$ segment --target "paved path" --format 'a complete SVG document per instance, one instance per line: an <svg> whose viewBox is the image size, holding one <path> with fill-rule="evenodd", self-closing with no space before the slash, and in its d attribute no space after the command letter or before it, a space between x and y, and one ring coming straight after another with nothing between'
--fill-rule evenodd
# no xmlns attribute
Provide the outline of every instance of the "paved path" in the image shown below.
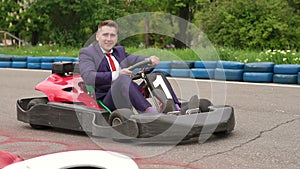
<svg viewBox="0 0 300 169"><path fill-rule="evenodd" d="M83 133L78 133L62 130L36 130L32 129L26 124L16 120L16 109L15 104L17 99L26 97L41 96L44 94L34 90L34 86L39 82L45 79L50 73L50 71L13 69L0 69L0 94L1 98L0 103L1 110L0 127L0 149L14 153L19 155L26 159L49 153L71 150L88 149L101 149L117 151L133 157L141 169L151 169L155 168L174 169L192 168L193 169L220 169L227 168L239 169L266 168L279 169L283 168L290 169L298 169L300 166L300 134L299 130L300 126L300 85L257 84L253 83L243 83L201 80L191 81L188 79L170 79L176 91L181 93L181 97L188 99L189 96L196 93L200 96L212 99L215 104L227 104L235 107L236 122L236 127L232 134L225 138L212 137L204 143L193 142L186 144L174 146L164 145L138 145L117 143L110 140L95 138L90 138Z"/></svg>

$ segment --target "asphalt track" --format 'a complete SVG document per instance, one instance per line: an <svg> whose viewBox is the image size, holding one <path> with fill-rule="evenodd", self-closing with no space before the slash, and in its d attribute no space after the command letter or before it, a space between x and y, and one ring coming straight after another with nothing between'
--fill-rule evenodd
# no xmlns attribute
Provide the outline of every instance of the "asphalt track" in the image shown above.
<svg viewBox="0 0 300 169"><path fill-rule="evenodd" d="M16 99L37 96L42 96L43 94L34 90L34 86L39 82L45 79L50 73L49 71L18 69L0 69L0 94L1 98L0 103L1 110L0 127L0 149L17 154L26 159L50 153L72 150L93 149L98 149L114 151L122 153L132 157L141 169L181 169L185 168L200 169L228 169L232 168L237 169L250 169L254 168L269 169L279 169L283 168L290 169L296 169L300 168L300 134L299 130L300 126L300 85L263 84L215 81L205 80L193 80L182 78L174 80L170 79L176 92L179 92L182 97L188 99L193 94L212 99L214 103L219 104L223 103L235 107L236 127L232 134L226 137L212 137L204 142L197 140L176 146L159 144L126 144L102 138L90 138L83 133L79 133L57 129L47 130L35 130L30 128L28 124L23 123L16 120Z"/></svg>

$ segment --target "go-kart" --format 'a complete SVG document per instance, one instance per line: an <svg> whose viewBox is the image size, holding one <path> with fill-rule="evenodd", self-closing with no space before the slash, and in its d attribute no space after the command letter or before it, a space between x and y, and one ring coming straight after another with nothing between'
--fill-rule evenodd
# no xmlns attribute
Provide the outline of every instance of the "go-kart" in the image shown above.
<svg viewBox="0 0 300 169"><path fill-rule="evenodd" d="M143 90L145 97L157 108L157 113L139 113L133 109L119 109L112 111L107 108L102 102L94 98L93 87L86 85L80 75L78 67L78 63L73 63L57 62L53 63L52 73L48 78L37 85L35 89L43 92L47 97L24 98L17 100L17 119L22 122L29 123L32 127L37 129L53 127L85 132L92 136L109 138L123 140L134 140L150 142L155 141L179 141L186 140L203 135L219 134L224 135L231 133L235 125L234 108L227 105L214 105L207 99L200 99L196 96L191 97L190 101L179 99L180 110L176 109L174 102L169 89L166 85L167 79L162 73L156 72L152 72L154 68L147 67L150 61L144 61L127 68L136 72L132 79L144 82ZM139 71L134 71L140 68L143 68Z"/></svg>
<svg viewBox="0 0 300 169"><path fill-rule="evenodd" d="M50 154L40 156L25 160L20 160L10 164L8 163L1 166L1 168L4 167L3 169L62 169L117 169L121 168L126 169L138 169L138 165L136 164L134 160L127 156L120 153L110 151L96 150L77 150L75 151L71 151L61 152Z"/></svg>

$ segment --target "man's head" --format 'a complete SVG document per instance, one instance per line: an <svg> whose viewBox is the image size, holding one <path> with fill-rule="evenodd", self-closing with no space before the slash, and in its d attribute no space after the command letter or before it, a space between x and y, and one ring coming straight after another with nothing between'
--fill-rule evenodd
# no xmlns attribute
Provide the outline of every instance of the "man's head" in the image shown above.
<svg viewBox="0 0 300 169"><path fill-rule="evenodd" d="M96 38L98 42L102 49L103 49L107 52L111 50L115 45L117 43L118 37L118 27L117 23L111 20L107 20L102 22L98 25L98 30L96 36Z"/></svg>

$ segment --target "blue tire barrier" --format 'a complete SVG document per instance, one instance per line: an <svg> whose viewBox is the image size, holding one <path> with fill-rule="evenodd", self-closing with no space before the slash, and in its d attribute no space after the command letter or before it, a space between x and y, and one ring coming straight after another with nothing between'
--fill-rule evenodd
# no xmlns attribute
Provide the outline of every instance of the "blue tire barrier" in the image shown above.
<svg viewBox="0 0 300 169"><path fill-rule="evenodd" d="M297 84L298 74L274 74L273 77L273 81L274 83L289 84Z"/></svg>
<svg viewBox="0 0 300 169"><path fill-rule="evenodd" d="M226 69L244 69L244 63L240 62L230 61L218 61L217 64L217 68Z"/></svg>
<svg viewBox="0 0 300 169"><path fill-rule="evenodd" d="M300 73L299 71L297 81L299 85L300 83Z"/></svg>
<svg viewBox="0 0 300 169"><path fill-rule="evenodd" d="M297 82L298 74L274 74L273 77L273 81L274 83L289 84L297 84Z"/></svg>
<svg viewBox="0 0 300 169"><path fill-rule="evenodd" d="M2 55L4 54L0 55L0 61L12 61L11 58L12 60L12 56L8 55Z"/></svg>
<svg viewBox="0 0 300 169"><path fill-rule="evenodd" d="M41 63L41 57L37 57L29 56L27 58L27 62L30 63Z"/></svg>
<svg viewBox="0 0 300 169"><path fill-rule="evenodd" d="M47 63L54 62L54 57L45 57L45 56L41 58L41 61L42 63L45 62Z"/></svg>
<svg viewBox="0 0 300 169"><path fill-rule="evenodd" d="M27 68L27 62L23 62L15 61L17 62L12 62L12 66L10 67L15 68Z"/></svg>
<svg viewBox="0 0 300 169"><path fill-rule="evenodd" d="M158 68L160 69L155 68L153 71L153 73L158 72L160 72L166 76L170 76L170 71L172 70L168 69L164 69Z"/></svg>
<svg viewBox="0 0 300 169"><path fill-rule="evenodd" d="M174 69L189 69L194 67L194 61L187 61L177 60L179 61L175 60L177 61L172 61L171 68Z"/></svg>
<svg viewBox="0 0 300 169"><path fill-rule="evenodd" d="M274 68L274 73L277 74L298 74L299 71L300 73L300 65L296 64L277 64L279 65L275 65Z"/></svg>
<svg viewBox="0 0 300 169"><path fill-rule="evenodd" d="M8 61L0 61L0 68L10 68L12 66L12 62Z"/></svg>
<svg viewBox="0 0 300 169"><path fill-rule="evenodd" d="M244 66L244 71L247 72L273 72L274 67L275 63L271 62L254 62L252 63L246 63Z"/></svg>
<svg viewBox="0 0 300 169"><path fill-rule="evenodd" d="M41 63L27 63L27 68L32 69L40 69L41 67Z"/></svg>
<svg viewBox="0 0 300 169"><path fill-rule="evenodd" d="M69 57L55 57L54 60L54 62L76 62L79 60L77 58Z"/></svg>
<svg viewBox="0 0 300 169"><path fill-rule="evenodd" d="M42 62L41 65L41 69L46 70L51 70L52 68L53 63L51 62Z"/></svg>
<svg viewBox="0 0 300 169"><path fill-rule="evenodd" d="M25 56L13 56L12 59L13 62L27 62L27 57Z"/></svg>
<svg viewBox="0 0 300 169"><path fill-rule="evenodd" d="M209 69L215 69L217 66L217 61L195 61L194 64L194 68L198 68Z"/></svg>
<svg viewBox="0 0 300 169"><path fill-rule="evenodd" d="M193 68L192 70L191 68L191 73L190 77L192 78L203 79L214 79L215 73L215 69L207 69Z"/></svg>
<svg viewBox="0 0 300 169"><path fill-rule="evenodd" d="M189 69L171 69L170 71L170 75L173 77L190 77L190 74L191 70Z"/></svg>
<svg viewBox="0 0 300 169"><path fill-rule="evenodd" d="M156 69L171 69L172 63L172 61L161 61L156 67Z"/></svg>
<svg viewBox="0 0 300 169"><path fill-rule="evenodd" d="M273 82L273 73L269 72L244 72L243 77L243 81L248 82L267 83L269 83Z"/></svg>
<svg viewBox="0 0 300 169"><path fill-rule="evenodd" d="M243 76L244 70L242 69L222 69L219 68L215 69L215 78L216 80L220 80L237 81L241 81L243 80Z"/></svg>

